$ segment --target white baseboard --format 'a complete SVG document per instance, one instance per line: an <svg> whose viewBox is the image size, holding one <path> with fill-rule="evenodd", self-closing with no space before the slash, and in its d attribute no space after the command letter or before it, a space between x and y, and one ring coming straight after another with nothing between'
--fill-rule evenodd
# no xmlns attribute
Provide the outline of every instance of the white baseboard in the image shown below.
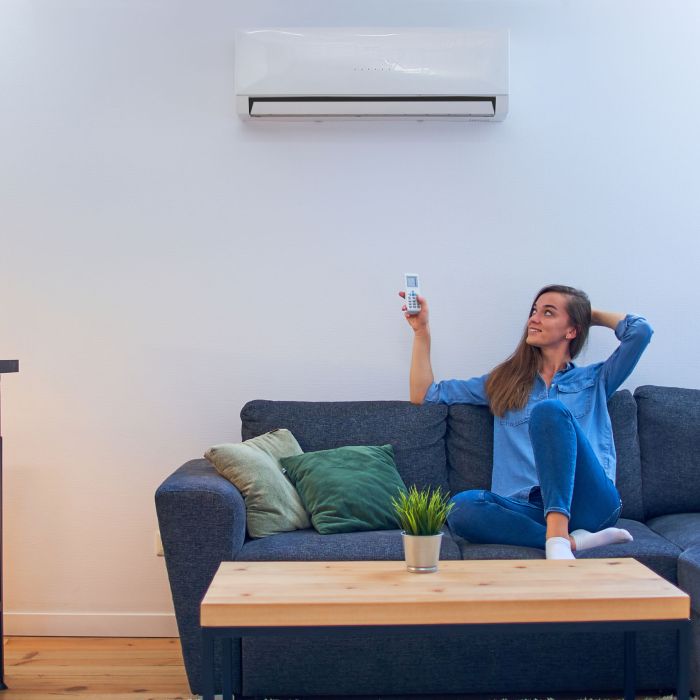
<svg viewBox="0 0 700 700"><path fill-rule="evenodd" d="M4 616L4 634L10 636L85 636L118 637L178 637L178 633L174 613L87 613L23 612L5 611Z"/></svg>

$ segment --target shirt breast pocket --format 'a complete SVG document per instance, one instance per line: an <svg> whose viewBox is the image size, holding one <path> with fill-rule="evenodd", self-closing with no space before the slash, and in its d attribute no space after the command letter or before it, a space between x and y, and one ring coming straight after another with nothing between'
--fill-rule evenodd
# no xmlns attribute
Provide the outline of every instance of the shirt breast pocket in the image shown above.
<svg viewBox="0 0 700 700"><path fill-rule="evenodd" d="M558 398L571 412L575 418L581 418L588 414L592 409L596 383L596 377L584 379L564 385L558 385Z"/></svg>

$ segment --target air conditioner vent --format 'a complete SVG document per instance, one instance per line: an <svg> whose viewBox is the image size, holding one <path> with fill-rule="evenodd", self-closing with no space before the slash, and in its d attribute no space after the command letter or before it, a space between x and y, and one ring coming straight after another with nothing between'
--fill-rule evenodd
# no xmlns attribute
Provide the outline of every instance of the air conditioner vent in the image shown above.
<svg viewBox="0 0 700 700"><path fill-rule="evenodd" d="M306 97L265 97L249 98L249 116L254 117L300 117L309 116L333 118L338 117L479 117L493 118L496 110L496 97L419 96L413 97L383 96L335 96L331 97L310 96Z"/></svg>

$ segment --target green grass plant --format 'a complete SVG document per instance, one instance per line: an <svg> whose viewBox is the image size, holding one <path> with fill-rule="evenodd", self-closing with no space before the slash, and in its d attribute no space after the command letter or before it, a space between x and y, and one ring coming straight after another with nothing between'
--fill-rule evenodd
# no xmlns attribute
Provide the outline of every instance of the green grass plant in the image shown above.
<svg viewBox="0 0 700 700"><path fill-rule="evenodd" d="M420 490L413 484L406 492L400 492L398 500L392 498L392 503L402 528L408 535L429 536L440 534L447 517L455 504L449 501L449 494L443 492L440 486L434 489L428 488Z"/></svg>

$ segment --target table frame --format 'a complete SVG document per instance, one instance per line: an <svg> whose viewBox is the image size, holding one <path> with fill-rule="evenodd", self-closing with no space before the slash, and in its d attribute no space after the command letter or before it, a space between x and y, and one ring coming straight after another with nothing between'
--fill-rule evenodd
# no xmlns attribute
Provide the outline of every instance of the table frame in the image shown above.
<svg viewBox="0 0 700 700"><path fill-rule="evenodd" d="M404 634L412 637L421 634L427 628L449 630L468 629L477 633L503 626L508 632L531 633L544 631L553 632L572 632L609 631L623 633L624 661L624 699L631 700L635 699L636 681L636 633L642 631L654 631L673 630L677 631L677 651L678 667L676 693L678 700L689 700L690 626L690 619L670 619L672 620L559 622L514 623L475 623L423 625L370 625L258 627L202 627L202 700L214 700L215 686L215 645L217 640L221 640L222 650L222 682L223 700L233 700L232 675L232 645L234 640L252 636L315 636L342 635L364 629L377 633ZM242 680L242 660L241 656L238 678Z"/></svg>

